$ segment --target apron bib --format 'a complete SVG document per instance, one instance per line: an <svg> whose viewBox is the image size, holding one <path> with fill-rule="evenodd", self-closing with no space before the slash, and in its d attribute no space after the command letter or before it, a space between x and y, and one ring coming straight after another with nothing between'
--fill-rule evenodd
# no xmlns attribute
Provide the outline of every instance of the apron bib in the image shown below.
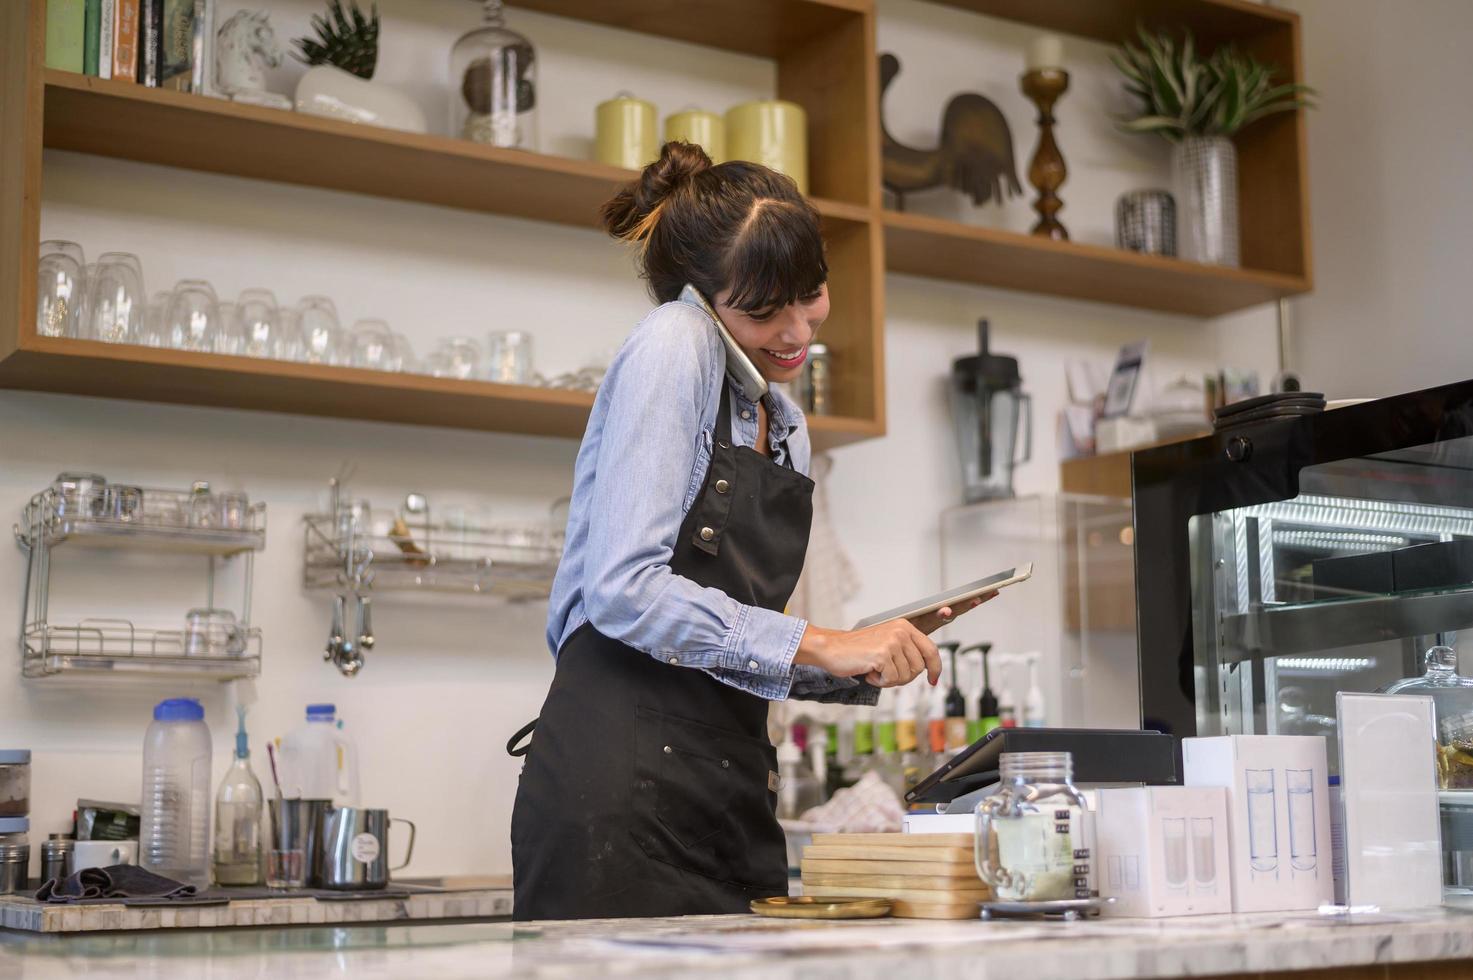
<svg viewBox="0 0 1473 980"><path fill-rule="evenodd" d="M516 920L747 912L750 900L788 894L785 837L775 818L777 763L766 729L768 702L697 670L665 663L601 634L587 622L564 642L520 780L511 824ZM792 593L803 565L811 522L813 481L791 469L731 440L729 388L723 388L709 470L703 488L682 522L670 564L673 573L724 592L739 603L782 611Z"/></svg>

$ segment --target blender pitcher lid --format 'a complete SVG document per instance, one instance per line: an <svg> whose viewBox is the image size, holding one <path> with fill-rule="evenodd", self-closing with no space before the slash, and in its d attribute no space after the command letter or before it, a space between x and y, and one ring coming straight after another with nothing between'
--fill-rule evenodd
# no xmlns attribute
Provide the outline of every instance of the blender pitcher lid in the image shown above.
<svg viewBox="0 0 1473 980"><path fill-rule="evenodd" d="M978 320L978 354L961 357L953 361L953 372L958 378L975 379L988 389L1006 389L1021 386L1021 378L1017 357L992 354L989 350L989 324L987 319L983 318Z"/></svg>

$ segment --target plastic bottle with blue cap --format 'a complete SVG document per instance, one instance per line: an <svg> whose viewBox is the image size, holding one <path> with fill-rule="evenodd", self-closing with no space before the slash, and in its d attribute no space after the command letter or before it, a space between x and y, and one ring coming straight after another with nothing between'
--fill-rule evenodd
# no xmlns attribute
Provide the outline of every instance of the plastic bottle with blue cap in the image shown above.
<svg viewBox="0 0 1473 980"><path fill-rule="evenodd" d="M211 740L200 701L190 698L170 698L157 704L145 737L144 752L139 861L148 870L185 883L206 887L210 881Z"/></svg>
<svg viewBox="0 0 1473 980"><path fill-rule="evenodd" d="M281 778L283 794L286 798L331 799L335 807L359 805L358 754L352 739L342 729L336 717L335 704L307 704L304 723L284 737L281 748Z"/></svg>

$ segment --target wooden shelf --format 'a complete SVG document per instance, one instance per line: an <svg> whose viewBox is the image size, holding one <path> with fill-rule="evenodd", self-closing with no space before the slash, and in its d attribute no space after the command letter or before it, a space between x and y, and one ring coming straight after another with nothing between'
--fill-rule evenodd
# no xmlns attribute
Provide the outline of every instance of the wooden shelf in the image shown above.
<svg viewBox="0 0 1473 980"><path fill-rule="evenodd" d="M47 147L223 174L303 185L594 228L600 205L637 172L590 161L492 147L442 136L410 133L109 80L49 69L45 73L43 141ZM866 222L870 213L863 206L814 198L814 202L827 221Z"/></svg>
<svg viewBox="0 0 1473 980"><path fill-rule="evenodd" d="M1210 266L1097 246L1055 241L1031 235L969 225L922 215L886 211L883 217L886 261L888 270L1004 288L1197 316L1220 315L1306 291L1310 285L1302 278L1252 270Z"/></svg>
<svg viewBox="0 0 1473 980"><path fill-rule="evenodd" d="M872 9L872 0L744 0L740 4L717 0L627 0L509 0L514 6L618 28L769 58L780 58L801 48L809 42L841 28L844 22Z"/></svg>
<svg viewBox="0 0 1473 980"><path fill-rule="evenodd" d="M571 438L581 438L595 397L592 393L277 361L38 336L0 363L0 387L103 397ZM834 417L810 418L810 430L815 447L826 448L883 434L883 425L868 420Z"/></svg>
<svg viewBox="0 0 1473 980"><path fill-rule="evenodd" d="M939 3L984 15L1020 22L1055 32L1071 34L1114 44L1135 36L1138 23L1148 28L1189 29L1198 40L1209 45L1250 37L1277 26L1296 22L1297 14L1249 0L1091 0L933 0Z"/></svg>

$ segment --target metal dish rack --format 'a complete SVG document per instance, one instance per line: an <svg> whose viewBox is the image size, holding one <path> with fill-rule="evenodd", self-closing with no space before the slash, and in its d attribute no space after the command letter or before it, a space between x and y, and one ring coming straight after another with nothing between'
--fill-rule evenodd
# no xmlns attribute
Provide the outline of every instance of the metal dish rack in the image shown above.
<svg viewBox="0 0 1473 980"><path fill-rule="evenodd" d="M243 494L210 494L204 490L184 491L102 483L79 491L49 487L32 497L13 533L28 556L20 643L23 675L29 678L62 674L166 676L225 680L259 675L262 633L249 625L255 552L265 548L265 504L249 502ZM63 545L99 549L129 549L202 556L206 559L206 607L215 608L217 570L222 562L244 561L239 622L233 625L208 624L186 629L143 628L124 618L85 618L74 624L51 623L49 615L53 550Z"/></svg>
<svg viewBox="0 0 1473 980"><path fill-rule="evenodd" d="M347 590L357 594L392 592L423 592L489 596L515 600L530 600L548 597L562 550L562 530L552 526L481 526L436 522L426 508L424 514L399 516L391 527L364 526L336 492L333 512L306 516L304 585L311 590Z"/></svg>

